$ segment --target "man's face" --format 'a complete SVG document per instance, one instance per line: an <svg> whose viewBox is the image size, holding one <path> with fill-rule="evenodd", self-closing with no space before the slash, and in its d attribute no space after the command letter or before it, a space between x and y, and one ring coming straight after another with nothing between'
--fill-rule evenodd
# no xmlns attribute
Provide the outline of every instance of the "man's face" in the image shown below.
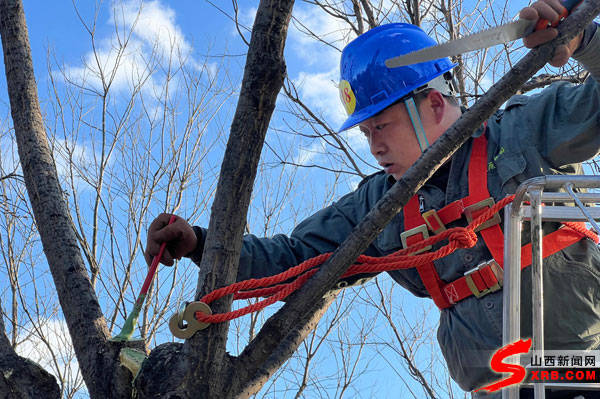
<svg viewBox="0 0 600 399"><path fill-rule="evenodd" d="M409 116L404 103L400 102L386 109L382 112L363 122L359 126L369 143L370 150L380 166L382 166L386 173L391 174L397 181L419 157L421 151ZM445 130L440 131L439 123L435 123L435 119L430 108L427 104L428 98L419 105L419 112L425 133L431 145Z"/></svg>

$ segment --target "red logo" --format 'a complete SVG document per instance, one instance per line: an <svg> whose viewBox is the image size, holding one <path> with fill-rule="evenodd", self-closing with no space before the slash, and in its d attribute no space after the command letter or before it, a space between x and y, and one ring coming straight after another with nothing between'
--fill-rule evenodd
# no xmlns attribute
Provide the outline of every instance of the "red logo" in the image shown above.
<svg viewBox="0 0 600 399"><path fill-rule="evenodd" d="M492 357L491 362L491 367L493 371L500 373L511 373L511 375L486 386L480 388L475 391L484 390L490 392L494 392L510 385L521 383L525 379L526 373L526 369L520 365L504 363L503 360L510 356L522 353L527 353L531 347L531 339L526 340L520 340L505 346L496 351Z"/></svg>
<svg viewBox="0 0 600 399"><path fill-rule="evenodd" d="M352 99L349 93L349 88L345 88L343 89L344 99L345 103L350 103Z"/></svg>

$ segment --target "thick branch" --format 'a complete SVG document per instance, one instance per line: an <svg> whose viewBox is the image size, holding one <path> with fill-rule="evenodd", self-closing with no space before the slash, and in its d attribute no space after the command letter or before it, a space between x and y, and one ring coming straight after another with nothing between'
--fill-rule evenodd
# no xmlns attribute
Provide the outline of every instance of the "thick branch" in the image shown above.
<svg viewBox="0 0 600 399"><path fill-rule="evenodd" d="M7 399L30 399L39 398L58 399L60 396L60 390L55 378L39 365L25 358L18 356L12 347L8 338L5 333L2 308L0 303L0 397Z"/></svg>
<svg viewBox="0 0 600 399"><path fill-rule="evenodd" d="M559 45L565 43L584 29L600 11L600 0L590 0L581 4L576 11L559 26L559 36L551 42L531 51L518 63L447 130L445 134L428 149L406 173L382 198L322 267L319 272L274 315L267 321L253 342L244 353L241 360L252 359L257 362L257 368L268 359L273 347L277 347L292 329L298 328L307 313L314 312L316 308L306 305L317 303L327 291L366 248L423 184L461 145L465 143L476 129L486 120L532 76L551 59L555 49Z"/></svg>
<svg viewBox="0 0 600 399"><path fill-rule="evenodd" d="M38 99L27 29L21 0L0 0L0 26L9 98L20 160L27 189L42 243L85 382L92 398L121 397L130 396L130 389L126 384L124 393L114 388L115 381L122 381L117 360L119 347L107 346L108 332L97 298L88 278L69 216L69 212L64 201L56 170L44 130Z"/></svg>
<svg viewBox="0 0 600 399"><path fill-rule="evenodd" d="M0 357L5 357L3 356L11 355L15 353L10 341L7 336L4 323L4 319L1 302L0 303Z"/></svg>
<svg viewBox="0 0 600 399"><path fill-rule="evenodd" d="M246 217L258 164L266 133L286 72L283 52L294 0L261 0L255 17L240 94L211 211L211 216L200 269L209 271L198 283L198 295L232 283L236 280ZM228 378L237 378L231 366L231 358L225 353L228 328L228 323L220 323L198 333L184 344L183 351L188 372L181 387L182 395L189 397L231 397L226 393L233 387ZM211 304L213 311L219 313L231 310L231 298Z"/></svg>
<svg viewBox="0 0 600 399"><path fill-rule="evenodd" d="M572 83L577 84L583 83L588 75L585 71L581 73L576 75L570 75L566 76L562 75L555 75L545 74L539 75L534 77L524 84L521 87L516 94L523 94L536 89L545 87L555 82L563 81Z"/></svg>

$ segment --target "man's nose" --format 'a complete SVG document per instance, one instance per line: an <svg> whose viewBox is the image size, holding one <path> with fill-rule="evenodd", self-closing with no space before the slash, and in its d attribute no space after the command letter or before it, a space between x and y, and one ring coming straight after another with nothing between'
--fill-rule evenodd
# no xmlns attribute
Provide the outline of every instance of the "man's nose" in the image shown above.
<svg viewBox="0 0 600 399"><path fill-rule="evenodd" d="M373 132L370 137L369 140L370 152L371 150L372 155L380 155L384 154L387 148L384 141L381 136L382 135L377 132Z"/></svg>

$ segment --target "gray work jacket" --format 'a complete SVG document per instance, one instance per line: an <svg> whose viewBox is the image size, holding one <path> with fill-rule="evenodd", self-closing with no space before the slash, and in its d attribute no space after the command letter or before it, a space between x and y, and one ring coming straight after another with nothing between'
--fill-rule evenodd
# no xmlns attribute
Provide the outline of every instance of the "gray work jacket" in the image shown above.
<svg viewBox="0 0 600 399"><path fill-rule="evenodd" d="M600 97L599 86L595 79L591 78L581 85L557 83L532 96L515 96L488 120L488 190L497 201L514 192L517 186L526 179L541 175L582 173L580 163L595 156L600 148ZM301 222L289 236L279 235L268 238L244 236L238 280L273 275L321 253L333 251L393 184L392 176L379 172L364 179L357 189ZM544 263L546 332L545 341L547 349L584 349L600 347L600 252L592 241L585 239L547 258ZM490 355L502 346L502 290L478 299L472 296L440 312L438 340L452 377L464 390L472 390L499 378L489 368ZM424 200L424 210L438 209L469 194L467 174L472 144L472 138L456 152L451 161L448 183L445 191L428 183L418 192ZM445 282L454 281L483 261L492 259L481 237L474 248L460 250L434 263L438 273ZM401 212L390 222L365 253L374 256L384 256L402 248L400 235L403 230L403 217ZM421 297L429 297L416 270L410 269L388 272L392 278L415 295ZM523 272L522 337L531 336L530 267ZM586 50L595 64L600 53L600 38L597 31ZM466 225L463 219L449 226ZM481 128L474 136L484 134Z"/></svg>

